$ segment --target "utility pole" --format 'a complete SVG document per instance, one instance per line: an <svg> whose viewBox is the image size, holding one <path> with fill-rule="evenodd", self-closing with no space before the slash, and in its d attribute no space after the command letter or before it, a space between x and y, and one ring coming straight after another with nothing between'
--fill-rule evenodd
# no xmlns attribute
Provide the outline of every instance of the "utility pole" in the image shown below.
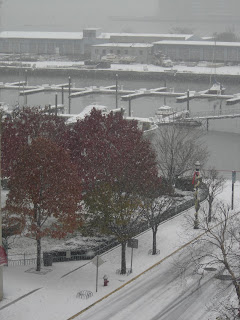
<svg viewBox="0 0 240 320"><path fill-rule="evenodd" d="M236 181L236 171L232 171L232 195L231 208L233 211L234 207L234 185Z"/></svg>
<svg viewBox="0 0 240 320"><path fill-rule="evenodd" d="M71 112L71 96L70 98L71 92L71 78L69 75L69 82L68 89L68 93L69 107L69 111L68 109L69 113L68 111L69 115Z"/></svg>
<svg viewBox="0 0 240 320"><path fill-rule="evenodd" d="M28 85L28 79L27 70L25 70L25 78L26 88ZM26 107L28 102L27 101L27 95L25 92L24 99L24 104Z"/></svg>
<svg viewBox="0 0 240 320"><path fill-rule="evenodd" d="M116 110L118 107L118 74L116 74Z"/></svg>
<svg viewBox="0 0 240 320"><path fill-rule="evenodd" d="M189 106L189 99L190 101L189 92L189 88L187 91L187 109L188 113L190 109Z"/></svg>
<svg viewBox="0 0 240 320"><path fill-rule="evenodd" d="M55 94L55 116L57 116L58 110L58 96L56 92Z"/></svg>

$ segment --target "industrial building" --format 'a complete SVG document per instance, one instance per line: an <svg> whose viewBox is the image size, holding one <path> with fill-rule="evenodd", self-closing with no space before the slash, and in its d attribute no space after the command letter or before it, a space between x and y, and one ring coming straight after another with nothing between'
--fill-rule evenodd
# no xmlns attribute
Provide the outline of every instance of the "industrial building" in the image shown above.
<svg viewBox="0 0 240 320"><path fill-rule="evenodd" d="M91 45L98 43L103 41L97 38L98 34L98 29L93 28L83 29L83 32L40 32L4 31L0 32L0 53L9 54L14 54L45 55L66 55L75 56L81 58L90 55L90 49Z"/></svg>
<svg viewBox="0 0 240 320"><path fill-rule="evenodd" d="M229 63L240 63L240 42L228 42L206 41L160 41L154 43L154 52L160 51L174 61L193 61L197 62L202 61L216 62Z"/></svg>
<svg viewBox="0 0 240 320"><path fill-rule="evenodd" d="M155 54L160 53L174 61L209 61L229 63L240 63L240 42L222 42L214 41L210 38L201 38L192 34L155 34L133 33L100 33L100 30L96 28L87 28L80 32L26 32L4 31L0 32L0 54L39 55L51 55L68 56L80 59L90 59L97 62L107 55L116 55L122 58L122 62L153 63Z"/></svg>

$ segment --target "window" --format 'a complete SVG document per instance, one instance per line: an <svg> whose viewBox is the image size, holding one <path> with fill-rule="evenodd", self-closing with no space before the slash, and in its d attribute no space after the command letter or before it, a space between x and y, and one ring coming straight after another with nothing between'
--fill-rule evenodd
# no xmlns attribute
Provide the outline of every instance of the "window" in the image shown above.
<svg viewBox="0 0 240 320"><path fill-rule="evenodd" d="M143 51L141 49L139 52L140 55L143 55Z"/></svg>
<svg viewBox="0 0 240 320"><path fill-rule="evenodd" d="M106 49L103 49L102 52L102 54L106 54Z"/></svg>
<svg viewBox="0 0 240 320"><path fill-rule="evenodd" d="M128 50L126 50L128 49L124 50L124 54L128 54Z"/></svg>
<svg viewBox="0 0 240 320"><path fill-rule="evenodd" d="M113 50L110 50L111 55L113 52Z"/></svg>
<svg viewBox="0 0 240 320"><path fill-rule="evenodd" d="M96 55L99 51L98 49L95 49L95 50Z"/></svg>
<svg viewBox="0 0 240 320"><path fill-rule="evenodd" d="M118 48L117 53L118 54L122 53L121 52Z"/></svg>

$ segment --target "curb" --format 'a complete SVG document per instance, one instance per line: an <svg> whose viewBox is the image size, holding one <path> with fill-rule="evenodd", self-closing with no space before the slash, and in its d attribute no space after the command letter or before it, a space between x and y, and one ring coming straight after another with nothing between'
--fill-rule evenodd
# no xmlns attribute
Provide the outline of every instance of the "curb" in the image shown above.
<svg viewBox="0 0 240 320"><path fill-rule="evenodd" d="M205 233L202 233L193 239L174 251L170 254L159 261L147 269L130 280L124 284L113 291L106 295L87 307L71 317L66 320L72 320L74 319L97 304L110 296L116 292L123 288L127 285L134 281L146 273L160 264L164 261L171 257L171 256L175 254L193 242L197 240L203 235L207 232L203 232Z"/></svg>
<svg viewBox="0 0 240 320"><path fill-rule="evenodd" d="M92 304L87 307L66 320L72 320L74 319L88 310L94 306L98 303L102 301L121 289L123 288L143 275L154 268L160 264L186 247L190 244L202 237L202 236L208 232L207 230L183 245L153 265L147 269L130 280L124 284L108 294L96 301ZM230 217L228 218L232 218L237 215L240 214L240 212L236 212ZM221 223L217 223L219 224L213 226L211 229L212 229L219 225Z"/></svg>

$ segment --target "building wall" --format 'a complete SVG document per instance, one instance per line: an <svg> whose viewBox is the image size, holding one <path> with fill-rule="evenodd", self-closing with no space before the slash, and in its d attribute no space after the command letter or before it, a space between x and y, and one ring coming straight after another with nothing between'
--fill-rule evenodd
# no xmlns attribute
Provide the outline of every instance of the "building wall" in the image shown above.
<svg viewBox="0 0 240 320"><path fill-rule="evenodd" d="M129 56L132 57L136 57L136 62L139 63L151 63L152 59L152 48L150 47L137 47L125 46L127 47L121 46L112 46L108 45L104 46L102 45L100 46L92 46L91 51L91 60L95 61L99 61L102 57L108 54L112 54L117 55L123 57Z"/></svg>
<svg viewBox="0 0 240 320"><path fill-rule="evenodd" d="M216 46L212 45L206 46L208 45L202 45L200 41L198 45L184 44L161 44L159 43L154 45L154 51L162 51L162 53L166 55L174 61L192 61L197 62L201 61L216 62L221 62L228 63L226 62L239 63L240 61L240 44L236 42L236 46L229 45L220 45Z"/></svg>
<svg viewBox="0 0 240 320"><path fill-rule="evenodd" d="M57 53L61 55L79 55L83 54L83 44L82 40L48 39L35 39L13 38L0 38L0 53L13 54L34 54L39 55L44 54L53 55Z"/></svg>

